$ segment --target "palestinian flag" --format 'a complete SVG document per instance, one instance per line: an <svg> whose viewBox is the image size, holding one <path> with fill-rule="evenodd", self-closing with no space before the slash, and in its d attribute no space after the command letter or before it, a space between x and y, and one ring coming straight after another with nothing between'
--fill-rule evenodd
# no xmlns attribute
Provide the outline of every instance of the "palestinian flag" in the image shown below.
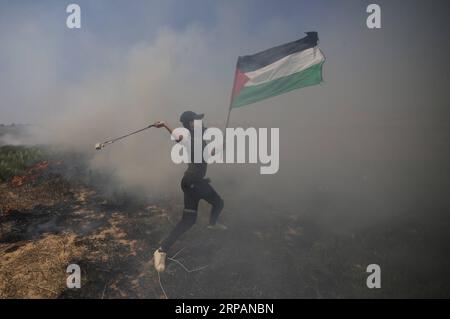
<svg viewBox="0 0 450 319"><path fill-rule="evenodd" d="M296 89L318 84L322 82L322 68L325 58L321 50L317 47L318 37L317 32L308 32L306 37L296 41L285 44L251 55L239 57L236 70L231 105L232 108L240 107Z"/></svg>

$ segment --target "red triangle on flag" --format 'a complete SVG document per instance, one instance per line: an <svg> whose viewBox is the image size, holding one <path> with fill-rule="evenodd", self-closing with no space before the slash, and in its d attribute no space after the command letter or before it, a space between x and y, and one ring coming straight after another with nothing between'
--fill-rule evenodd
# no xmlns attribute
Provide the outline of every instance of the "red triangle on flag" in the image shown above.
<svg viewBox="0 0 450 319"><path fill-rule="evenodd" d="M247 77L245 73L242 72L238 69L236 69L234 83L232 94L232 99L233 99L237 96L238 96L243 86L249 81L249 77Z"/></svg>

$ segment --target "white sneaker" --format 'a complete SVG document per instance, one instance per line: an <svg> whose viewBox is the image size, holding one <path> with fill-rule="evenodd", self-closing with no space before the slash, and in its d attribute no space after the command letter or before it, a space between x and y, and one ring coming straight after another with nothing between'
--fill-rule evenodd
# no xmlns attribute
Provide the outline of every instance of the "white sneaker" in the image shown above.
<svg viewBox="0 0 450 319"><path fill-rule="evenodd" d="M223 224L217 223L214 225L208 225L207 227L208 229L217 230L225 230L229 229Z"/></svg>
<svg viewBox="0 0 450 319"><path fill-rule="evenodd" d="M167 254L166 253L161 251L158 249L154 252L153 256L154 262L154 266L157 272L164 272L165 270L165 263Z"/></svg>

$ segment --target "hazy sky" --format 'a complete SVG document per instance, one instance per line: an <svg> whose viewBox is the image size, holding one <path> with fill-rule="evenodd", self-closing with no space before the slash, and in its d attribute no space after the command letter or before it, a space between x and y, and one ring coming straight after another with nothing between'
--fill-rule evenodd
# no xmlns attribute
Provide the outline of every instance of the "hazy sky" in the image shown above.
<svg viewBox="0 0 450 319"><path fill-rule="evenodd" d="M351 85L352 93L367 100L371 97L386 106L386 94L390 94L396 102L400 97L415 108L417 90L424 90L418 100L436 99L435 104L448 99L447 93L449 66L446 62L449 44L448 1L376 1L381 5L383 29L379 30L368 30L365 25L365 7L373 1L256 1L209 1L205 0L177 1L173 0L155 1L75 1L82 7L82 30L70 30L65 27L67 1L11 1L1 0L0 6L0 117L2 122L32 122L44 114L65 108L56 98L55 90L69 90L71 86L78 85L92 74L118 67L124 57L140 45L152 45L163 30L169 30L180 35L193 28L199 29L199 36L205 40L205 52L222 53L210 59L211 66L199 63L199 73L214 73L225 98L229 92L237 56L261 50L274 45L300 38L305 31L315 30L319 32L322 47L329 60L325 68L326 85L331 90L344 94L337 81ZM396 93L392 91L395 85L400 85ZM387 79L384 83L376 82L381 78ZM197 62L186 59L186 63Z"/></svg>

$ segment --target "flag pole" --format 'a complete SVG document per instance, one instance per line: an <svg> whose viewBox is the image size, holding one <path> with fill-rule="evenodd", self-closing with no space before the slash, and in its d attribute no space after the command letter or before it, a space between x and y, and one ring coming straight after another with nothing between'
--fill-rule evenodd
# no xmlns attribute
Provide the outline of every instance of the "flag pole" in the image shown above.
<svg viewBox="0 0 450 319"><path fill-rule="evenodd" d="M227 128L229 124L230 116L232 108L233 98L234 98L234 94L238 71L237 66L236 67L235 73L234 80L230 97L229 108L226 122L225 129L225 134L226 132L226 128Z"/></svg>
<svg viewBox="0 0 450 319"><path fill-rule="evenodd" d="M232 105L233 97L231 97L229 105L229 108L226 122L225 129L225 131L228 127L229 122L232 108Z"/></svg>

